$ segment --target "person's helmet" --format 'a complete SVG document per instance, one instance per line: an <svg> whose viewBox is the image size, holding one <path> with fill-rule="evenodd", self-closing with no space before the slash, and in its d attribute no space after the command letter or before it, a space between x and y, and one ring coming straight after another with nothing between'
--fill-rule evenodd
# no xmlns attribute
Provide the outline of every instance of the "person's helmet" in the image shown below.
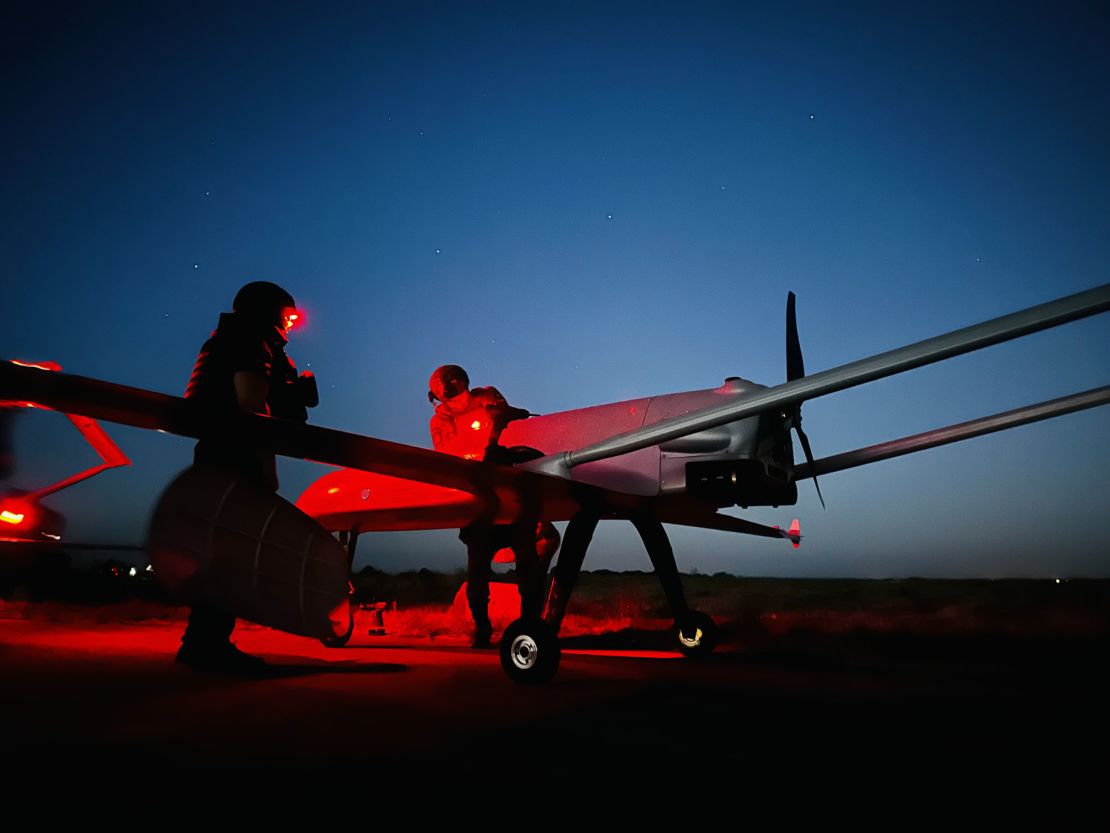
<svg viewBox="0 0 1110 833"><path fill-rule="evenodd" d="M232 308L235 313L261 325L274 326L279 327L283 332L291 327L289 319L296 320L296 303L288 292L276 284L266 281L256 281L247 284L240 289L233 300Z"/></svg>
<svg viewBox="0 0 1110 833"><path fill-rule="evenodd" d="M429 382L429 401L445 401L469 389L469 379L467 373L462 367L455 365L445 365L436 369L431 376Z"/></svg>

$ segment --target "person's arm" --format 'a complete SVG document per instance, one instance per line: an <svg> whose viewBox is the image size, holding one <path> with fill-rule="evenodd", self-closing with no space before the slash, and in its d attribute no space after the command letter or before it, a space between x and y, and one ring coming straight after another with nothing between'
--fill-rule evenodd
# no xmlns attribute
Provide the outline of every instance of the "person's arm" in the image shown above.
<svg viewBox="0 0 1110 833"><path fill-rule="evenodd" d="M245 412L269 415L267 400L269 392L269 382L262 374L250 371L240 371L235 373L233 379L236 395L240 409ZM276 458L273 453L263 449L257 449L256 453L262 465L267 484L276 492L279 484L276 471Z"/></svg>
<svg viewBox="0 0 1110 833"><path fill-rule="evenodd" d="M481 400L492 418L499 432L508 422L526 418L531 415L529 411L511 406L500 392L494 386L481 389Z"/></svg>

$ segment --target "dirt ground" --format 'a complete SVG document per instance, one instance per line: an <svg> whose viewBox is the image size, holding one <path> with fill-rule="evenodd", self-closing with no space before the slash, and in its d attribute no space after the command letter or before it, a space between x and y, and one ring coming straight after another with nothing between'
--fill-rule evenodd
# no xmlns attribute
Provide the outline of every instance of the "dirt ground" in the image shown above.
<svg viewBox="0 0 1110 833"><path fill-rule="evenodd" d="M495 652L466 648L465 622L447 605L404 608L386 620L388 636L368 636L373 614L362 610L352 644L339 650L242 622L235 633L241 648L266 657L271 672L256 680L199 674L172 662L183 625L181 608L152 609L140 600L93 606L56 602L6 601L0 608L0 736L6 784L59 768L84 780L127 778L153 766L162 778L200 772L220 778L360 779L356 782L416 789L422 784L483 785L505 778L523 788L619 783L666 785L668 789L739 789L772 780L965 786L988 776L1016 786L1063 778L1080 785L1102 770L1085 763L1107 749L1107 636L1093 607L1017 628L943 609L878 613L826 603L791 610L779 603L745 618L722 619L722 646L706 661L690 661L673 652L667 621L641 605L623 615L589 616L590 596L583 593L584 605L568 621L560 673L546 687L519 687L505 678Z"/></svg>

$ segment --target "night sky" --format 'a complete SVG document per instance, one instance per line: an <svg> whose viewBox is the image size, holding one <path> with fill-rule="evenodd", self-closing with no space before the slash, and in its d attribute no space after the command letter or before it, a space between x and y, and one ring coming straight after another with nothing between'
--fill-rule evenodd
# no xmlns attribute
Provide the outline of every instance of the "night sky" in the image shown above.
<svg viewBox="0 0 1110 833"><path fill-rule="evenodd" d="M1100 284L1110 279L1110 11L1105 3L876 4L543 3L4 4L3 191L0 245L9 322L0 335L0 357L55 360L70 372L181 395L199 347L241 284L260 278L286 285L308 313L288 352L318 376L323 400L312 422L428 447L427 377L441 363L463 364L476 385L495 384L513 403L541 414L637 396L716 386L730 374L773 385L784 380L784 307L793 289L810 373ZM806 539L797 552L782 542L674 529L680 568L778 576L1110 576L1110 409L1103 408L824 478L825 512L806 482L797 507L747 512L747 518L784 525L799 516ZM1110 383L1110 320L1101 316L806 404L805 425L818 457ZM108 425L135 464L53 497L75 540L139 542L158 490L192 458L190 440ZM18 420L16 486L37 487L93 462L93 454L60 415L35 412ZM452 532L367 535L358 561L389 569L463 567L465 551ZM613 522L600 528L587 567L650 568L631 525ZM282 460L282 494L294 499L322 467Z"/></svg>

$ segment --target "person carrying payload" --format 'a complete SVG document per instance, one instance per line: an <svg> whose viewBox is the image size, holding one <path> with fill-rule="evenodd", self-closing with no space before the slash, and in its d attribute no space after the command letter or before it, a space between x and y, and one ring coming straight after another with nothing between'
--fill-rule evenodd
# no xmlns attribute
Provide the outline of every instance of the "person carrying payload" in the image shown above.
<svg viewBox="0 0 1110 833"><path fill-rule="evenodd" d="M236 417L240 412L263 414L302 422L307 420L307 409L319 402L315 380L309 372L300 375L285 351L289 332L299 323L300 314L290 293L273 283L258 280L242 287L233 299L232 312L220 314L218 326L201 348L184 396L196 404L208 423L195 448L194 468L221 468L233 471L245 484L262 493L273 494L278 488L274 451L258 447L238 431ZM193 605L176 661L201 670L248 674L264 667L264 660L244 654L229 639L237 620L233 612L202 603Z"/></svg>

